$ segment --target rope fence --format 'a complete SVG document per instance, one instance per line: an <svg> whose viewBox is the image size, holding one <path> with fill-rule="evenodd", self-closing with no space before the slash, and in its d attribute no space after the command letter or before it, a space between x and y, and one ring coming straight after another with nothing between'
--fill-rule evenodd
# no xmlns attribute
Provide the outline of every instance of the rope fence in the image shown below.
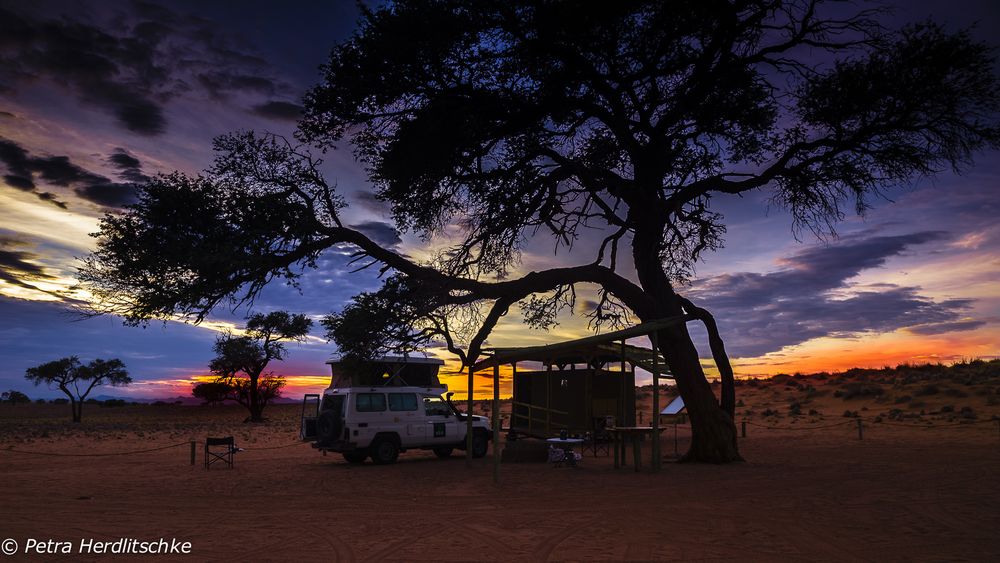
<svg viewBox="0 0 1000 563"><path fill-rule="evenodd" d="M882 427L886 426L913 429L932 430L961 427L971 427L982 424L996 424L998 429L998 437L1000 437L1000 418L995 417L991 419L962 421L944 424L917 424L871 419L853 418L828 424L799 426L762 424L747 420L741 420L741 437L746 439L748 426L769 430L800 430L805 431L825 429L850 425L857 425L858 439L863 440L864 428ZM191 440L153 448L117 452L93 453L78 453L46 452L20 449L12 447L0 449L0 452L8 452L32 455L62 457L103 457L132 455L166 450L187 445L190 447L190 464L195 466L198 445L205 445L203 441ZM275 450L298 446L307 443L297 440L283 445L260 447L236 448L235 452Z"/></svg>
<svg viewBox="0 0 1000 563"><path fill-rule="evenodd" d="M124 455L130 455L165 450L190 444L186 441L161 447L121 452L93 453L72 453L50 452L45 452L17 449L12 447L0 450L6 452L13 452L25 454L64 457L102 457Z"/></svg>
<svg viewBox="0 0 1000 563"><path fill-rule="evenodd" d="M204 441L191 440L153 448L115 452L95 453L71 453L25 450L12 447L0 449L0 452L9 452L32 455L62 457L103 457L132 455L165 450L186 446L190 446L190 465L195 465L198 445L205 445ZM304 444L304 442L296 440L290 443L274 446L245 448L237 447L233 452L240 452L284 449Z"/></svg>
<svg viewBox="0 0 1000 563"><path fill-rule="evenodd" d="M803 426L795 425L777 425L761 424L748 420L741 420L741 438L747 438L747 426L755 427L770 430L816 430L856 424L859 440L863 439L865 428L891 427L926 430L932 430L962 427L968 428L983 424L996 424L998 431L998 438L1000 438L1000 418L996 417L982 420L970 420L940 424L934 424L930 423L920 424L881 420L882 419L865 419L853 417L847 420L828 424Z"/></svg>

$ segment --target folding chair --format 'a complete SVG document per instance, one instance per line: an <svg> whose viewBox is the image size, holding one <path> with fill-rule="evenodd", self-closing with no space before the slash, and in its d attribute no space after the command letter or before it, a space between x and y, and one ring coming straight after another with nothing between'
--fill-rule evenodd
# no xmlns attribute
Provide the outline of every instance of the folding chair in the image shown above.
<svg viewBox="0 0 1000 563"><path fill-rule="evenodd" d="M206 438L204 455L205 465L205 469L210 469L211 465L217 462L221 462L226 465L231 469L233 466L233 454L237 450L233 436L219 438L214 438L210 437Z"/></svg>
<svg viewBox="0 0 1000 563"><path fill-rule="evenodd" d="M603 416L592 418L592 432L588 433L587 440L582 448L582 452L588 449L592 451L595 458L602 452L605 456L610 455L611 434L607 429L614 426L614 418L611 416Z"/></svg>

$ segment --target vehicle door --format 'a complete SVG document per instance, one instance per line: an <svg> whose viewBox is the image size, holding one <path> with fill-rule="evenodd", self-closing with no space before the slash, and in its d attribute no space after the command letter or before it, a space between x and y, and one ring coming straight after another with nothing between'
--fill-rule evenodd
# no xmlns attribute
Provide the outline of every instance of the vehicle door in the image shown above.
<svg viewBox="0 0 1000 563"><path fill-rule="evenodd" d="M439 398L424 398L425 425L427 434L426 444L443 444L454 445L460 441L458 421L446 402Z"/></svg>
<svg viewBox="0 0 1000 563"><path fill-rule="evenodd" d="M361 392L353 394L355 414L352 421L356 423L355 435L351 439L360 447L367 447L377 432L385 430L386 423L387 405L385 394L380 392Z"/></svg>
<svg viewBox="0 0 1000 563"><path fill-rule="evenodd" d="M403 447L414 447L424 444L427 430L423 415L420 411L421 405L416 394L412 392L388 392L389 420L393 430L398 433Z"/></svg>

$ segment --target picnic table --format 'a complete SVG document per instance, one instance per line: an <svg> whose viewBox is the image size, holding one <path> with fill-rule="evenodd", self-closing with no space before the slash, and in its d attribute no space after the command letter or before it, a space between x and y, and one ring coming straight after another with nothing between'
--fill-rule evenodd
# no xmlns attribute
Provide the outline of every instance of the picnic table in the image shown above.
<svg viewBox="0 0 1000 563"><path fill-rule="evenodd" d="M641 426L621 427L617 426L606 429L612 435L614 446L614 467L617 468L626 466L626 452L627 444L631 442L633 450L633 465L636 472L640 471L641 465L641 444L646 435L652 435L653 429L651 426ZM658 428L661 433L665 428Z"/></svg>

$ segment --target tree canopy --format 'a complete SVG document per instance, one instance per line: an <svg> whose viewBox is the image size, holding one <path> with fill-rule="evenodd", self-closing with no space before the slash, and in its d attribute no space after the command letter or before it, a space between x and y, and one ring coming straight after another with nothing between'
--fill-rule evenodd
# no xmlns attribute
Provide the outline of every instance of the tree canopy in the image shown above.
<svg viewBox="0 0 1000 563"><path fill-rule="evenodd" d="M275 311L267 314L259 313L249 316L242 335L227 333L217 338L214 346L215 356L208 367L217 377L215 384L226 387L226 398L234 400L248 409L250 422L263 422L263 411L270 401L280 396L281 390L286 382L285 378L264 372L270 362L283 360L286 350L282 341L293 340L304 340L313 322L304 315L294 315L284 311ZM219 391L219 387L211 388L202 387L201 392Z"/></svg>
<svg viewBox="0 0 1000 563"><path fill-rule="evenodd" d="M404 0L366 11L354 36L334 48L320 83L307 96L297 145L273 136L242 132L217 139L218 159L205 176L162 175L144 187L138 203L102 221L97 250L81 272L106 311L121 314L131 323L181 314L201 319L221 301L249 302L275 277L293 282L328 248L352 248L359 267L377 265L387 275L384 289L360 296L351 307L327 320L330 334L337 337L346 317L373 311L392 324L397 346L416 346L439 338L468 365L474 362L492 328L516 304L531 326L549 327L560 311L574 304L577 285L593 284L600 293L590 317L597 326L690 313L705 322L724 383L721 399L714 397L685 326L663 330L657 339L691 414L693 437L689 459L717 461L739 460L732 417L735 404L732 375L720 330L710 313L677 293L701 255L724 244L725 222L712 199L761 191L790 212L796 228L828 233L849 208L862 213L884 190L945 169L961 170L978 150L998 146L1000 98L991 47L929 21L892 31L880 25L881 9L833 10L821 0L649 1L590 3L488 0L480 2ZM308 147L330 149L351 144L381 199L389 204L397 226L427 237L458 232L458 240L434 259L417 263L343 223L344 201L323 177ZM521 274L518 261L527 242L540 236L577 258L577 264ZM356 350L375 350L386 331L372 331L349 338ZM587 228L605 233L592 253L573 248ZM408 319L383 305L405 299Z"/></svg>
<svg viewBox="0 0 1000 563"><path fill-rule="evenodd" d="M117 358L108 360L95 359L84 366L76 355L64 358L48 362L26 370L25 378L37 386L43 384L56 387L68 397L71 405L73 422L82 422L82 407L90 392L98 386L109 385L116 387L125 386L133 382L123 362Z"/></svg>

